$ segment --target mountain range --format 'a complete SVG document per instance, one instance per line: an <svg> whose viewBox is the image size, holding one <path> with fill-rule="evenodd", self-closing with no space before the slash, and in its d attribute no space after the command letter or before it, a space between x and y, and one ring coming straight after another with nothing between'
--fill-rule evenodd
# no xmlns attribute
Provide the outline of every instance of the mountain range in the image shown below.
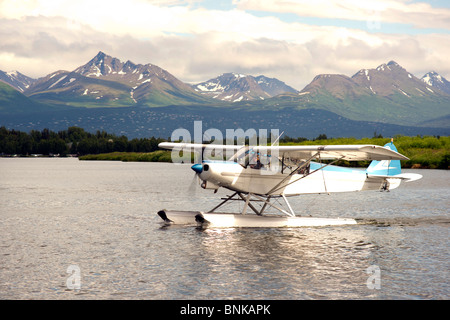
<svg viewBox="0 0 450 320"><path fill-rule="evenodd" d="M438 87L425 81L426 75L421 79L414 76L393 60L374 69L362 69L350 77L344 75L326 74L316 76L311 83L304 88L294 100L298 106L319 108L324 109L354 120L368 120L386 123L393 123L405 125L422 125L422 121L429 121L450 115L450 95L444 90L444 86Z"/></svg>
<svg viewBox="0 0 450 320"><path fill-rule="evenodd" d="M325 90L337 97L343 97L348 90L357 95L371 94L385 96L401 93L408 97L433 93L435 89L437 94L445 93L450 96L450 82L434 71L427 72L420 80L393 61L379 66L375 69L362 69L350 78L344 75L324 74L316 76L303 90L299 91L274 78L269 78L263 75L257 77L235 73L225 73L213 79L193 85L184 83L162 68L151 64L135 64L131 61L123 62L100 51L96 56L87 63L72 71L59 70L39 79L34 79L15 71L8 72L0 71L0 81L8 84L28 96L41 100L52 101L59 105L64 99L51 98L56 94L63 94L64 98L68 96L83 96L84 100L94 100L94 106L118 106L123 105L127 106L143 101L150 105L190 104L194 101L203 102L208 100L200 97L211 97L217 100L233 102L268 99L284 93L297 93L304 94L317 91L323 85ZM359 90L355 84L361 86ZM349 85L349 80L354 82Z"/></svg>
<svg viewBox="0 0 450 320"><path fill-rule="evenodd" d="M219 100L233 102L256 100L262 100L270 98L283 93L297 93L298 91L279 80L274 78L269 78L262 75L255 77L248 75L233 73L225 73L213 79L192 86L198 92L202 94Z"/></svg>
<svg viewBox="0 0 450 320"><path fill-rule="evenodd" d="M158 106L194 104L217 103L221 101L231 102L270 98L279 94L286 92L296 93L298 91L279 80L261 75L257 77L233 73L227 73L202 83L191 85L184 83L165 70L155 65L149 64L135 64L131 61L123 62L100 51L96 56L87 63L71 71L60 70L38 79L33 79L25 76L16 71L5 73L0 73L0 81L9 84L27 96L44 103L69 105L77 107L116 107L131 106L135 104L153 107Z"/></svg>
<svg viewBox="0 0 450 320"><path fill-rule="evenodd" d="M0 114L11 116L15 119L11 125L20 120L22 124L33 118L32 114L61 111L61 117L66 118L63 114L75 114L72 110L87 110L77 114L77 117L88 117L89 110L99 109L105 114L112 113L112 109L123 109L127 112L135 112L136 108L150 108L172 106L177 106L179 111L193 114L195 108L214 113L227 110L245 111L249 116L253 124L262 112L273 117L277 114L289 117L293 110L323 110L322 116L333 114L339 119L395 125L421 127L450 128L450 82L434 71L430 71L421 78L417 78L394 61L382 64L372 69L361 69L352 76L337 74L319 74L309 84L299 91L279 80L262 75L258 76L245 75L237 73L225 73L215 78L196 84L188 84L181 81L164 69L152 64L136 64L130 61L123 62L100 51L94 58L72 71L60 70L38 79L33 79L16 71L10 72L0 71ZM310 119L296 119L299 123ZM164 123L157 125L163 127Z"/></svg>

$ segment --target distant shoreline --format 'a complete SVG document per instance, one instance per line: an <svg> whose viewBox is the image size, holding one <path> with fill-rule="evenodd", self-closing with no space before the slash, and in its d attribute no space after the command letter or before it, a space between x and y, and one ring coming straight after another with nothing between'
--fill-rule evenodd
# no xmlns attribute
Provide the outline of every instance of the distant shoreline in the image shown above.
<svg viewBox="0 0 450 320"><path fill-rule="evenodd" d="M38 159L47 158L47 159L54 158L77 158L81 161L110 161L133 162L162 162L171 163L171 152L158 150L153 152L146 153L130 152L117 152L98 154L92 154L80 156L74 155L68 155L64 156L54 155L0 155L0 158L4 158L8 159L26 158L30 159L34 158ZM429 165L428 162L422 162L411 160L407 161L402 161L402 169L441 169L446 170L450 169L449 167L446 168ZM338 166L353 167L365 168L369 165L370 161L360 161L356 162L345 162L337 163Z"/></svg>

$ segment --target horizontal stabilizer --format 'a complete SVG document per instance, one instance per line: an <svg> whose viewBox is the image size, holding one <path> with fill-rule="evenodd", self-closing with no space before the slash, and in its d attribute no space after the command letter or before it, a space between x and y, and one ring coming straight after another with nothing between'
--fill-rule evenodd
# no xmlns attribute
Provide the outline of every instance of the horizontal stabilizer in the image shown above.
<svg viewBox="0 0 450 320"><path fill-rule="evenodd" d="M404 173L394 176L397 177L406 181L407 182L418 180L422 178L423 176L421 174L409 173Z"/></svg>
<svg viewBox="0 0 450 320"><path fill-rule="evenodd" d="M393 175L394 176L388 175L377 175L367 174L367 177L368 179L377 180L383 181L385 179L400 179L406 181L406 182L418 180L422 178L422 175L413 173L401 173L403 174Z"/></svg>

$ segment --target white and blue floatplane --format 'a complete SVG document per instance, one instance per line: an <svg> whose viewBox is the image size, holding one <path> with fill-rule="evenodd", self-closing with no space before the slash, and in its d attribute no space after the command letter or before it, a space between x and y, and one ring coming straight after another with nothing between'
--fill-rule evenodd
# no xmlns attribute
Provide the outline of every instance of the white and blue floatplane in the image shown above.
<svg viewBox="0 0 450 320"><path fill-rule="evenodd" d="M217 206L206 212L161 210L157 213L162 219L164 224L195 224L201 227L300 227L357 224L356 220L351 218L319 218L298 216L286 198L306 194L311 194L381 190L389 191L398 187L402 181L413 181L422 178L421 174L401 173L400 161L409 159L398 152L392 141L383 146L371 145L330 145L292 146L231 146L211 144L179 143L166 142L160 143L158 147L178 152L197 152L215 154L232 151L233 155L226 160L203 160L191 167L198 177L201 188L217 191L220 187L230 190L232 194L223 199ZM339 160L355 161L372 160L366 171L332 165ZM225 213L216 211L227 203L234 200L242 201L244 205L240 213ZM264 214L269 207L275 209L279 214ZM281 206L278 200L284 201L285 207ZM254 202L260 202L258 207Z"/></svg>

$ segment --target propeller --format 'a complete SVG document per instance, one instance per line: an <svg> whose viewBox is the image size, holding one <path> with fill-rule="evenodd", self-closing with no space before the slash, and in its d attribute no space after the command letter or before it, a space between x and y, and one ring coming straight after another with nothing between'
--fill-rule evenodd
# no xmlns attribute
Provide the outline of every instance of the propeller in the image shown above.
<svg viewBox="0 0 450 320"><path fill-rule="evenodd" d="M197 178L197 174L193 175L193 176L189 186L188 191L189 196L194 196L196 193L198 183Z"/></svg>

